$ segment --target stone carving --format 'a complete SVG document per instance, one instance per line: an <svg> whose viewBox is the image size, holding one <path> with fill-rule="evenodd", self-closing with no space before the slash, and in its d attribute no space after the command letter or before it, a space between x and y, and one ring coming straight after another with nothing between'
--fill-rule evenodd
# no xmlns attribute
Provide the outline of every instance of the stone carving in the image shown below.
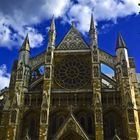
<svg viewBox="0 0 140 140"><path fill-rule="evenodd" d="M70 121L69 122L67 126L68 131L75 129L76 125L75 124L72 120Z"/></svg>
<svg viewBox="0 0 140 140"><path fill-rule="evenodd" d="M102 113L100 109L97 109L96 112L96 122L97 122L101 123L102 121Z"/></svg>
<svg viewBox="0 0 140 140"><path fill-rule="evenodd" d="M15 99L18 107L20 104L20 94L21 90L19 86L17 86L15 90Z"/></svg>
<svg viewBox="0 0 140 140"><path fill-rule="evenodd" d="M41 121L42 123L46 123L47 121L47 110L42 110L41 115Z"/></svg>
<svg viewBox="0 0 140 140"><path fill-rule="evenodd" d="M49 79L50 77L50 71L51 73L50 68L51 67L46 67L45 75L46 76L44 77Z"/></svg>
<svg viewBox="0 0 140 140"><path fill-rule="evenodd" d="M23 75L23 64L21 62L20 65L17 71L17 79L22 79Z"/></svg>
<svg viewBox="0 0 140 140"><path fill-rule="evenodd" d="M94 77L99 77L99 71L98 66L94 66Z"/></svg>
<svg viewBox="0 0 140 140"><path fill-rule="evenodd" d="M127 64L126 60L122 60L122 72L123 76L127 77L128 75Z"/></svg>
<svg viewBox="0 0 140 140"><path fill-rule="evenodd" d="M97 48L98 47L94 46L93 53L93 61L96 62L98 61L98 53Z"/></svg>
<svg viewBox="0 0 140 140"><path fill-rule="evenodd" d="M94 89L93 94L94 92L93 97L93 104L96 108L97 107L101 109L102 105L101 98L101 89L100 80L97 80L93 82L93 91Z"/></svg>
<svg viewBox="0 0 140 140"><path fill-rule="evenodd" d="M45 91L43 91L43 96L42 107L47 108L48 106L48 96L49 96L47 92Z"/></svg>

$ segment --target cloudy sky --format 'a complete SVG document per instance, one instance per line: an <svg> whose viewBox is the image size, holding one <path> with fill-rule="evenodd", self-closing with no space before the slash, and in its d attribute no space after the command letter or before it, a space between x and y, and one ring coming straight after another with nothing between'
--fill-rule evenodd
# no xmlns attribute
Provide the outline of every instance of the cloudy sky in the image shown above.
<svg viewBox="0 0 140 140"><path fill-rule="evenodd" d="M124 39L128 48L130 56L134 56L136 62L137 68L137 72L140 72L140 48L139 44L140 40L140 17L139 15L140 7L138 7L138 3L140 3L140 0L26 0L22 1L18 0L0 0L0 89L6 86L8 86L10 74L12 66L13 60L18 58L18 52L27 33L29 33L30 44L32 49L31 55L34 56L41 52L46 48L47 44L47 34L52 16L53 14L56 20L57 38L57 45L69 29L72 21L75 21L76 28L77 28L88 42L89 38L88 33L89 29L90 19L91 13L93 13L96 23L99 37L99 47L112 54L115 54L115 48L116 40L118 32L122 32L121 33Z"/></svg>

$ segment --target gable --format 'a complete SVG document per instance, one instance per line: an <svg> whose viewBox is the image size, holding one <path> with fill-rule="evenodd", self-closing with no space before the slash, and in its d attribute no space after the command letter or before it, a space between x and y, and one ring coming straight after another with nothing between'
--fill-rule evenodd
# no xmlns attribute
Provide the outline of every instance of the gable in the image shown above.
<svg viewBox="0 0 140 140"><path fill-rule="evenodd" d="M89 140L89 139L86 134L82 128L73 115L74 114L70 114L70 115L65 122L60 128L56 134L56 137L55 135L54 140L56 140L60 139L61 136L65 135L65 134L70 132L74 132L81 136L84 140Z"/></svg>
<svg viewBox="0 0 140 140"><path fill-rule="evenodd" d="M83 49L87 49L89 48L87 44L83 38L82 37L80 33L73 27L71 27L71 28L67 34L65 36L61 42L58 46L57 49L62 50L76 50Z"/></svg>

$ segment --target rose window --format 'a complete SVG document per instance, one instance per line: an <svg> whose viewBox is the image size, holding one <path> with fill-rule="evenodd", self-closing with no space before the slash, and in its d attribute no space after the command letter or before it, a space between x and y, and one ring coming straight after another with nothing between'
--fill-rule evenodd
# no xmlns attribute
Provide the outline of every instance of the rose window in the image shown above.
<svg viewBox="0 0 140 140"><path fill-rule="evenodd" d="M60 62L60 63L56 65L55 71L54 73L55 75L55 79L58 84L62 87L69 89L81 88L86 85L89 81L90 77L90 68L88 64L84 61L74 56L75 57L71 56L70 56L68 57Z"/></svg>

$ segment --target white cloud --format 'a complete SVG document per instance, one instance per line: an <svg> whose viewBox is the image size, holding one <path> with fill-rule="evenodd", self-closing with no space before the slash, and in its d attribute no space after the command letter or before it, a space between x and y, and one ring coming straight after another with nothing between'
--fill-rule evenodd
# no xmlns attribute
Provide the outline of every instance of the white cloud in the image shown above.
<svg viewBox="0 0 140 140"><path fill-rule="evenodd" d="M10 50L13 46L17 46L20 47L27 33L29 34L31 48L37 47L40 46L43 40L43 38L42 34L37 31L38 30L30 26L21 24L21 26L19 23L15 23L15 21L11 19L13 17L4 17L1 13L0 15L0 20L1 18L0 23L0 46L9 48Z"/></svg>
<svg viewBox="0 0 140 140"><path fill-rule="evenodd" d="M138 14L139 10L138 4L139 0L84 0L79 0L75 3L71 0L35 0L37 1L31 0L26 0L22 1L12 0L9 3L9 0L5 0L1 2L0 7L0 46L2 46L10 48L13 46L20 46L22 43L23 39L26 35L27 32L29 32L30 40L31 44L30 42L32 48L40 46L43 40L43 36L42 35L33 25L40 23L45 19L50 19L54 13L56 18L61 17L63 20L62 24L63 23L68 22L68 23L72 20L76 20L76 26L82 33L88 32L89 29L90 17L94 10L94 17L96 21L107 20L111 20L115 22L116 22L118 17L123 17L134 14Z"/></svg>
<svg viewBox="0 0 140 140"><path fill-rule="evenodd" d="M140 1L138 0L77 0L78 2L77 4L73 4L71 8L70 9L68 16L68 19L76 19L77 23L78 23L77 26L80 31L84 32L88 32L89 28L89 26L91 14L92 12L94 15L94 19L95 17L96 21L107 20L111 20L114 22L118 21L117 20L117 18L122 17L128 16L134 14L138 14L139 10L138 4Z"/></svg>
<svg viewBox="0 0 140 140"><path fill-rule="evenodd" d="M87 31L87 29L89 29L90 22L89 18L90 19L89 17L91 17L91 10L87 5L83 5L77 4L75 6L74 4L70 10L68 15L71 19L72 20L76 21L77 23L76 25L79 30L83 32Z"/></svg>
<svg viewBox="0 0 140 140"><path fill-rule="evenodd" d="M37 47L39 47L42 43L43 39L43 35L35 28L31 25L34 25L41 22L44 19L50 19L54 13L55 17L60 17L64 14L66 13L66 9L70 7L69 6L70 0L61 0L57 1L53 0L45 0L39 1L41 0L36 0L36 2L33 0L28 1L30 0L19 1L13 0L10 3L9 0L4 0L0 5L0 46L5 47L11 48L12 46L16 46L20 47L22 43L25 36L26 36L27 32L29 33L30 44L32 48Z"/></svg>
<svg viewBox="0 0 140 140"><path fill-rule="evenodd" d="M7 73L7 68L5 64L4 64L0 66L0 90L4 88L5 87L9 87L10 75L11 74Z"/></svg>
<svg viewBox="0 0 140 140"><path fill-rule="evenodd" d="M55 15L55 17L61 17L65 15L63 14L66 14L68 9L69 9L72 3L71 4L70 0L45 0L45 2L41 9L42 11L42 13L44 13L46 17L43 18L49 18L53 16L51 15Z"/></svg>

